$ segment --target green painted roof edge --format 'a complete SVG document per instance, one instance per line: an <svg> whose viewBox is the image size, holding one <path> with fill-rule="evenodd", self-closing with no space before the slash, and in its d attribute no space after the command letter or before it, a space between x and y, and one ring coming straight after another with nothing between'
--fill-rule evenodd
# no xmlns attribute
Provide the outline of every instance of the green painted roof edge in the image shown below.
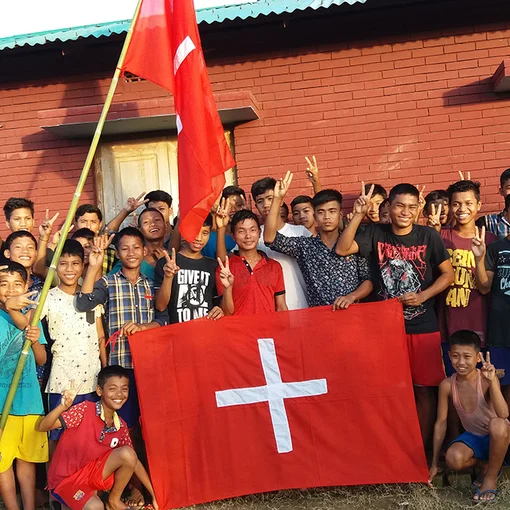
<svg viewBox="0 0 510 510"><path fill-rule="evenodd" d="M197 10L197 23L219 23L228 20L255 18L259 16L267 16L273 14L291 13L297 10L328 8L333 5L364 3L368 0L258 0L258 1L227 6L206 8ZM128 29L130 20L124 20L90 25L51 30L37 33L26 34L0 38L0 51L26 46L42 45L57 41L63 42L76 40L80 38L99 37L125 33Z"/></svg>

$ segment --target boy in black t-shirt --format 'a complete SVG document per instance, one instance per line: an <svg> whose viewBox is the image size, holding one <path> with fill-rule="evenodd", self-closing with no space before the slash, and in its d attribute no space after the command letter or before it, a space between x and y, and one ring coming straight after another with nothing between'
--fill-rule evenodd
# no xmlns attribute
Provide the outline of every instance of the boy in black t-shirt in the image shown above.
<svg viewBox="0 0 510 510"><path fill-rule="evenodd" d="M168 307L169 324L179 323L203 317L211 319L217 319L223 316L223 310L218 306L219 300L216 289L215 273L218 264L216 260L202 255L201 251L208 241L212 226L212 216L208 215L198 235L192 243L183 240L182 249L176 254L173 248L171 258L166 251L165 256L158 261L155 271L156 309L163 312Z"/></svg>
<svg viewBox="0 0 510 510"><path fill-rule="evenodd" d="M380 300L398 298L403 305L411 369L415 391L417 408L424 444L429 440L434 422L435 396L434 387L438 386L445 376L442 360L441 340L434 308L434 298L452 283L454 275L449 255L438 232L431 228L413 224L419 209L419 190L411 184L399 184L389 192L391 224L371 224L358 236L356 232L369 207L374 186L366 193L362 182L362 195L354 202L353 217L338 240L336 251L338 255L347 256L356 253L366 257L372 255L373 270L376 298Z"/></svg>

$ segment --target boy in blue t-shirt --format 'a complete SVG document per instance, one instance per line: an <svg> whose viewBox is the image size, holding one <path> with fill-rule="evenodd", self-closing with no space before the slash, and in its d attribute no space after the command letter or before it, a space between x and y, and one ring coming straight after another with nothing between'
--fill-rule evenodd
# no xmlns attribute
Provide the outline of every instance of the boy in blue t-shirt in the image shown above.
<svg viewBox="0 0 510 510"><path fill-rule="evenodd" d="M19 483L24 509L35 509L35 463L44 463L48 461L48 442L46 434L37 431L36 424L44 413L43 404L36 372L36 364L43 365L46 360L46 350L42 344L46 343L39 327L29 327L27 317L22 314L20 310L34 303L26 293L28 275L26 270L22 265L15 262L9 262L5 265L0 267L0 360L0 407L3 407L22 349L25 338L32 342L32 347L29 351L26 362L0 442L0 494L7 509L18 508L16 496L16 484L13 467L16 458L16 476ZM25 334L18 328L26 329Z"/></svg>

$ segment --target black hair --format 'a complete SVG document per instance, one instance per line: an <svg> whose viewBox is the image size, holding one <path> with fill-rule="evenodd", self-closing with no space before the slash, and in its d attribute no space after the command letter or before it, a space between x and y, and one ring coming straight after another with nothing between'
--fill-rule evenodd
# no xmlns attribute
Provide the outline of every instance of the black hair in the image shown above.
<svg viewBox="0 0 510 510"><path fill-rule="evenodd" d="M6 267L0 270L0 274L19 274L24 282L25 284L28 280L28 273L25 267L19 263L7 260L0 265Z"/></svg>
<svg viewBox="0 0 510 510"><path fill-rule="evenodd" d="M143 235L137 228L133 227L125 227L116 234L114 241L114 243L117 249L119 249L119 244L123 237L135 237L141 240L143 246L145 246L145 239Z"/></svg>
<svg viewBox="0 0 510 510"><path fill-rule="evenodd" d="M37 250L37 241L36 239L30 232L22 230L17 231L12 233L6 238L4 248L9 251L14 241L17 239L25 237L30 238L34 243Z"/></svg>
<svg viewBox="0 0 510 510"><path fill-rule="evenodd" d="M141 220L143 215L148 212L155 212L160 215L164 223L164 218L162 213L158 210L156 208L150 207L148 207L145 209L139 214L138 219L138 227L140 228L142 223Z"/></svg>
<svg viewBox="0 0 510 510"><path fill-rule="evenodd" d="M504 170L500 176L500 187L503 188L506 182L506 181L510 180L510 168L509 168L505 170Z"/></svg>
<svg viewBox="0 0 510 510"><path fill-rule="evenodd" d="M67 239L64 244L61 255L74 255L80 257L81 261L84 262L84 250L81 244L77 240L71 239Z"/></svg>
<svg viewBox="0 0 510 510"><path fill-rule="evenodd" d="M276 184L276 180L271 177L265 177L254 182L251 187L251 194L254 200L256 200L256 197L270 190L274 190Z"/></svg>
<svg viewBox="0 0 510 510"><path fill-rule="evenodd" d="M99 371L97 378L97 384L100 388L104 388L104 386L109 378L114 377L120 377L129 379L129 374L128 370L123 367L119 365L111 365L103 368Z"/></svg>
<svg viewBox="0 0 510 510"><path fill-rule="evenodd" d="M510 207L510 194L505 197L505 210L508 210Z"/></svg>
<svg viewBox="0 0 510 510"><path fill-rule="evenodd" d="M94 241L95 235L93 231L87 228L80 228L72 234L71 239L75 239L82 238L86 239L90 241Z"/></svg>
<svg viewBox="0 0 510 510"><path fill-rule="evenodd" d="M314 210L319 206L325 203L333 201L339 202L340 208L342 207L343 198L342 194L338 191L333 189L323 189L316 194L313 198L311 202Z"/></svg>
<svg viewBox="0 0 510 510"><path fill-rule="evenodd" d="M383 197L385 199L387 199L387 192L385 188L379 184L373 184L374 188L372 195L372 196L379 195ZM369 184L365 184L365 188L364 189L366 195L369 191L372 185L372 183L367 183Z"/></svg>
<svg viewBox="0 0 510 510"><path fill-rule="evenodd" d="M458 330L450 336L449 341L450 350L453 345L472 346L479 353L481 349L481 341L480 337L476 332L469 330Z"/></svg>
<svg viewBox="0 0 510 510"><path fill-rule="evenodd" d="M425 198L425 210L429 208L428 207L432 202L441 201L445 201L449 202L449 198L448 193L444 190L434 190L427 194Z"/></svg>
<svg viewBox="0 0 510 510"><path fill-rule="evenodd" d="M284 202L283 201L280 207L284 209L286 217L288 218L289 214L289 209L288 205Z"/></svg>
<svg viewBox="0 0 510 510"><path fill-rule="evenodd" d="M243 189L239 187L231 185L224 188L221 195L221 198L227 198L231 196L241 196L246 199L246 195Z"/></svg>
<svg viewBox="0 0 510 510"><path fill-rule="evenodd" d="M390 200L387 198L385 198L381 204L379 206L379 211L380 211L386 206L391 204Z"/></svg>
<svg viewBox="0 0 510 510"><path fill-rule="evenodd" d="M3 207L4 215L5 213L6 220L10 220L10 218L15 209L20 209L25 208L31 211L32 216L34 216L34 202L28 199L24 198L10 197L6 202Z"/></svg>
<svg viewBox="0 0 510 510"><path fill-rule="evenodd" d="M309 196L302 195L298 195L293 199L291 203L291 207L292 209L297 205L308 203L311 205L312 203L312 198Z"/></svg>
<svg viewBox="0 0 510 510"><path fill-rule="evenodd" d="M393 187L390 191L389 199L391 204L395 200L396 196L405 194L415 196L418 200L420 195L418 189L414 185L406 183L400 183Z"/></svg>
<svg viewBox="0 0 510 510"><path fill-rule="evenodd" d="M145 195L144 200L148 200L145 205L147 209L152 206L148 206L150 202L162 202L166 203L170 207L172 207L172 202L173 200L170 194L162 190L156 190L150 192Z"/></svg>
<svg viewBox="0 0 510 510"><path fill-rule="evenodd" d="M205 219L202 226L212 228L213 222L213 218L211 214L209 213Z"/></svg>
<svg viewBox="0 0 510 510"><path fill-rule="evenodd" d="M447 189L447 194L450 202L454 193L459 193L472 191L474 194L477 201L480 201L480 183L469 180L464 180L453 183Z"/></svg>
<svg viewBox="0 0 510 510"><path fill-rule="evenodd" d="M231 223L231 231L235 234L235 229L238 223L242 222L246 220L250 219L254 220L260 229L260 225L259 220L256 214L251 211L247 210L243 210L236 212L232 218Z"/></svg>
<svg viewBox="0 0 510 510"><path fill-rule="evenodd" d="M102 222L103 218L103 216L101 210L96 206L92 204L83 204L77 208L74 219L76 223L77 222L79 218L88 213L92 214L95 213L98 217L99 221Z"/></svg>

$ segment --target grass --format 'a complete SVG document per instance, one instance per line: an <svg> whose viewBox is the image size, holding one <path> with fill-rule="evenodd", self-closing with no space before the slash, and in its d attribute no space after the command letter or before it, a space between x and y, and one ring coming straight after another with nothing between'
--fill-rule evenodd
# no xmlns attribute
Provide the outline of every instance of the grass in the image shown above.
<svg viewBox="0 0 510 510"><path fill-rule="evenodd" d="M360 487L341 487L337 488L284 491L254 495L195 506L195 510L356 510L456 510L473 508L474 504L470 499L473 492L470 485L470 477L464 476L450 476L450 486L442 488L429 488L420 484L368 486ZM490 504L490 509L510 509L510 480L505 477L498 485L500 492L497 503Z"/></svg>

